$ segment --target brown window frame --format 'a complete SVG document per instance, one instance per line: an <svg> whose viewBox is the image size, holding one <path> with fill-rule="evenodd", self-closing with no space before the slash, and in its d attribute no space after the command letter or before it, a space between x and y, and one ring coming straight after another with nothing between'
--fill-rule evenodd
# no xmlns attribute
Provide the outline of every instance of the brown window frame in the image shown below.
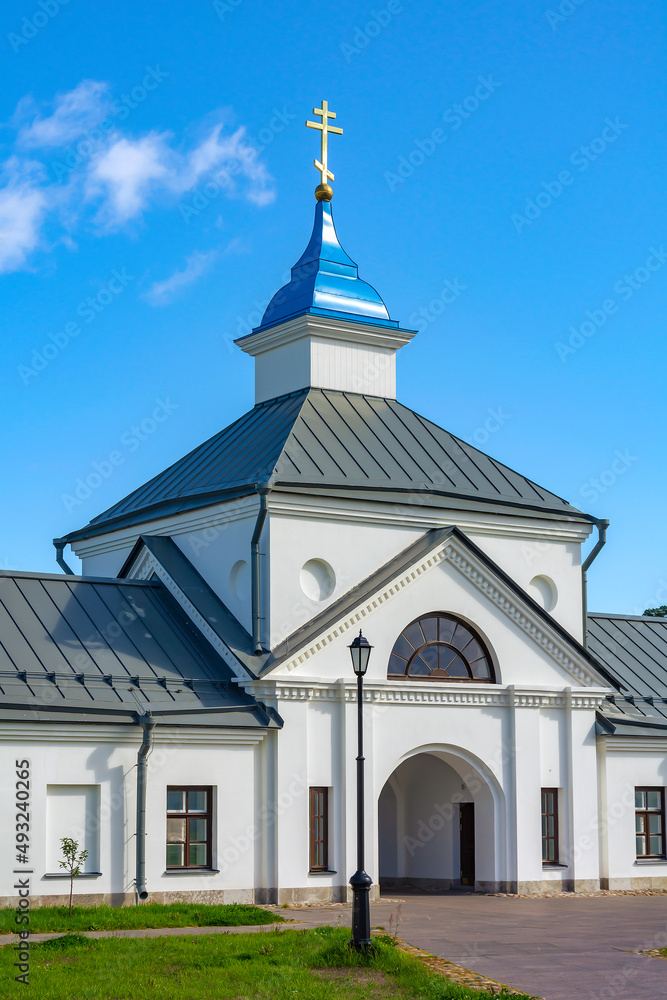
<svg viewBox="0 0 667 1000"><path fill-rule="evenodd" d="M315 872L329 871L329 788L325 786L311 786L309 790L309 824L310 828L309 837L310 848L309 855L309 871ZM321 819L322 827L322 836L316 840L316 819ZM321 813L317 811L317 798L321 794L323 805ZM318 851L318 846L321 846L321 856ZM321 857L321 863L317 862Z"/></svg>
<svg viewBox="0 0 667 1000"><path fill-rule="evenodd" d="M419 616L405 626L393 645L387 667L387 679L394 681L425 681L431 683L472 683L493 684L498 683L494 663L488 647L475 627L469 622L450 612L434 611ZM420 654L428 647L436 647L438 651L438 666L440 662L440 649L450 649L465 666L469 676L448 676L439 669L431 670L431 674L412 674L411 670L413 663L421 658ZM455 624L453 636L459 627L469 634L468 642L460 648L448 639L440 639L440 623L441 619ZM432 619L437 619L437 639L428 639L422 623ZM405 634L415 626L419 626L424 641L417 646ZM485 661L488 677L473 677L473 666L481 660ZM474 640L481 651L481 655L469 660L466 654L466 649ZM396 651L402 639L404 644L413 647L408 656ZM405 665L399 674L396 670L396 661L402 661Z"/></svg>
<svg viewBox="0 0 667 1000"><path fill-rule="evenodd" d="M169 785L167 789L167 797L169 792L185 792L185 811L166 810L166 819L186 819L186 839L184 843L184 865L170 865L166 863L166 848L165 851L165 864L166 870L209 870L213 868L212 847L213 786L189 785ZM204 865L189 865L190 830L189 818L198 819L207 819L207 831L206 846L207 860ZM197 811L189 812L188 807L188 795L189 791L202 791L207 793L207 808L206 812ZM202 843L200 840L195 843Z"/></svg>
<svg viewBox="0 0 667 1000"><path fill-rule="evenodd" d="M635 807L635 855L637 860L663 860L667 857L666 848L665 825L665 786L635 786L635 797L637 792L657 792L660 797L660 806L658 809L640 808ZM636 839L638 835L637 826L637 816L640 815L646 817L645 829L644 835L647 841L647 849L650 845L650 835L648 816L657 814L661 816L661 830L662 852L659 854L641 854L637 853Z"/></svg>
<svg viewBox="0 0 667 1000"><path fill-rule="evenodd" d="M559 841L559 812L558 808L559 802L559 788L548 787L541 789L542 844L542 862L543 866L552 866L560 864ZM553 815L554 823L554 832L552 837L544 833L544 821ZM548 858L550 842L553 842L553 858ZM553 810L549 812L548 803L548 796L552 797ZM545 811L545 796L547 797L546 806Z"/></svg>

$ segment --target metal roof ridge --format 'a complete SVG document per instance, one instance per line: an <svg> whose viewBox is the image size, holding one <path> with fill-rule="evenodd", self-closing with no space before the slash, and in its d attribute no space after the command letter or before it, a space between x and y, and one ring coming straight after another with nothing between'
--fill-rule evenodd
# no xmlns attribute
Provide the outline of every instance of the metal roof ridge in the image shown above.
<svg viewBox="0 0 667 1000"><path fill-rule="evenodd" d="M378 461L379 472L360 485L377 493L402 491L421 492L517 507L522 509L593 520L564 499L395 399L385 396L308 386L262 401L82 527L66 534L65 541L76 541L120 529L128 525L142 525L157 518L186 509L210 506L234 494L249 495L260 480L306 488L314 478L307 468L286 474L280 460L289 456L289 444L302 424L313 430L304 409L309 402L328 431L319 445L339 469L331 469L312 485L335 491L360 487L353 466L359 466L358 454L368 453L375 437L380 440L385 430L388 441L420 443L427 457L436 445L446 457L453 448L459 451L448 458L455 468L455 476L446 475L452 487L444 490L432 470L420 476L421 463L414 457L401 476ZM350 459L350 468L342 468L326 449L329 438L337 440ZM373 427L357 404L364 400L383 428ZM343 421L342 434L327 425L326 403L332 408L332 418ZM362 428L349 427L344 411L348 405ZM319 459L304 447L311 464L317 469ZM430 458L437 472L442 466L442 459ZM239 460L241 444L245 444L244 461ZM394 458L392 462L402 468L402 459ZM225 468L233 478L225 481ZM397 420L402 429L392 426ZM325 407L315 405L320 399Z"/></svg>
<svg viewBox="0 0 667 1000"><path fill-rule="evenodd" d="M589 612L587 618L600 618L621 620L634 621L642 621L650 623L662 623L667 625L667 617L646 615L636 615L619 613Z"/></svg>

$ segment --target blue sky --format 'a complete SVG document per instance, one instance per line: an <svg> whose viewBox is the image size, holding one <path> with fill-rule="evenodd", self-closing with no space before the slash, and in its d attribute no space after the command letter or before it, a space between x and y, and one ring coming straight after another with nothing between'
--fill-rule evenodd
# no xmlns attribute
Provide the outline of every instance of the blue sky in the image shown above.
<svg viewBox="0 0 667 1000"><path fill-rule="evenodd" d="M307 242L312 222L317 137L303 123L324 96L345 132L329 142L340 241L385 299L392 316L421 333L399 356L399 399L595 516L611 519L607 546L590 573L590 608L633 613L667 601L665 323L667 252L665 217L665 32L661 7L646 0L478 3L399 0L318 5L260 0L142 3L126 0L26 0L3 10L0 247L3 327L1 376L3 477L0 568L54 570L52 538L80 526L248 409L253 403L253 364L231 342L254 324ZM72 504L75 486L98 468L106 473L92 495Z"/></svg>

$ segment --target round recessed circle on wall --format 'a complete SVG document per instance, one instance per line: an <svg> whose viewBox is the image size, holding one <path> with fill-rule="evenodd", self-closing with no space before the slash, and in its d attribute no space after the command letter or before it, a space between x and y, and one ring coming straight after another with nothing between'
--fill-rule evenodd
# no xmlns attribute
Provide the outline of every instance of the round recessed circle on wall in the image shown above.
<svg viewBox="0 0 667 1000"><path fill-rule="evenodd" d="M529 593L546 611L550 612L556 606L558 595L556 586L552 579L544 575L538 575L531 580L529 586Z"/></svg>
<svg viewBox="0 0 667 1000"><path fill-rule="evenodd" d="M335 589L336 579L333 569L329 563L321 559L311 559L306 562L300 571L300 583L303 593L312 600L320 602L329 598Z"/></svg>
<svg viewBox="0 0 667 1000"><path fill-rule="evenodd" d="M230 572L229 583L230 591L236 599L242 601L247 599L249 594L249 582L250 576L248 563L244 560L238 560L233 566Z"/></svg>

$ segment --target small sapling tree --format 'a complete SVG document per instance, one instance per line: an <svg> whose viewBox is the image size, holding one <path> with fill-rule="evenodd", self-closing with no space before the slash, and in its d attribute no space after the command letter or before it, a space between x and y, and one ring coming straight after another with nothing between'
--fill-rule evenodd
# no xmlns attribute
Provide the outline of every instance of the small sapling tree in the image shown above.
<svg viewBox="0 0 667 1000"><path fill-rule="evenodd" d="M72 908L73 884L74 878L80 876L80 867L86 859L89 853L85 850L79 851L79 843L75 840L69 837L61 838L61 847L64 859L59 861L59 866L66 870L70 879L69 910L69 915L71 918Z"/></svg>

